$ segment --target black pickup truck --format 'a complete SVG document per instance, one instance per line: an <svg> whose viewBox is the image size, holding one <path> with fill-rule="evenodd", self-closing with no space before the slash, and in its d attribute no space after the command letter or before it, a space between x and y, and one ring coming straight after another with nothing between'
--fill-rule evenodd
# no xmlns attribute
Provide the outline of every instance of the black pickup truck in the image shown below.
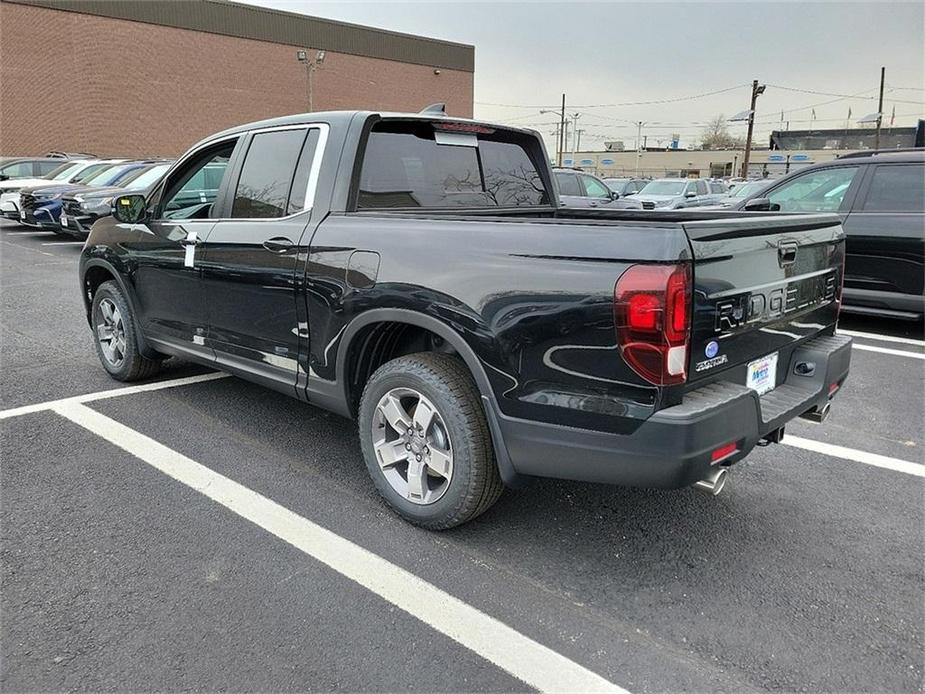
<svg viewBox="0 0 925 694"><path fill-rule="evenodd" d="M717 493L729 468L757 446L780 441L786 422L800 415L821 422L850 368L850 339L836 335L844 260L844 236L837 216L722 212L660 212L562 208L541 139L534 131L448 117L437 108L415 114L360 112L311 113L254 123L215 134L192 147L147 196L125 195L113 200L113 215L95 222L80 259L80 286L102 366L117 380L147 379L168 355L216 367L358 421L360 444L370 474L383 498L405 519L436 530L465 522L492 506L504 485L539 476L664 488L695 486ZM224 169L217 190L202 194L198 171Z"/></svg>

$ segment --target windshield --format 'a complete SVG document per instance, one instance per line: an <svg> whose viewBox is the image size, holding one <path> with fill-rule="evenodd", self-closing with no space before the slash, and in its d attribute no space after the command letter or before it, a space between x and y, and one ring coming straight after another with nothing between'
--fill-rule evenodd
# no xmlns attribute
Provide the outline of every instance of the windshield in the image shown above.
<svg viewBox="0 0 925 694"><path fill-rule="evenodd" d="M74 172L75 168L80 164L76 162L68 162L54 169L43 177L52 180L63 180L69 177L70 174Z"/></svg>
<svg viewBox="0 0 925 694"><path fill-rule="evenodd" d="M640 194L661 195L669 195L676 196L682 194L687 184L685 181L656 180L648 183L640 192Z"/></svg>
<svg viewBox="0 0 925 694"><path fill-rule="evenodd" d="M120 178L125 177L129 172L133 172L138 166L137 164L123 164L113 166L85 179L83 183L87 185L98 186L106 186L116 184Z"/></svg>
<svg viewBox="0 0 925 694"><path fill-rule="evenodd" d="M123 182L124 187L129 190L140 190L148 188L159 180L169 168L171 164L161 164L146 169L142 169L141 172L128 180Z"/></svg>
<svg viewBox="0 0 925 694"><path fill-rule="evenodd" d="M88 166L77 173L72 180L73 183L79 183L83 184L88 182L101 172L110 168L114 165L110 163L100 163Z"/></svg>

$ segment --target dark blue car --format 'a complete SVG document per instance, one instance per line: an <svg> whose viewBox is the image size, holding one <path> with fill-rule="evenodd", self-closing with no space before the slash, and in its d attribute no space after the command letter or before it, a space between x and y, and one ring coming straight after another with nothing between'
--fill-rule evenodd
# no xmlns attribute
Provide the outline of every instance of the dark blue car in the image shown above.
<svg viewBox="0 0 925 694"><path fill-rule="evenodd" d="M121 182L131 178L139 169L149 166L151 161L116 162L78 184L61 184L23 189L20 193L20 222L26 225L54 231L60 231L60 216L63 206L62 195L78 188L91 187L119 186Z"/></svg>

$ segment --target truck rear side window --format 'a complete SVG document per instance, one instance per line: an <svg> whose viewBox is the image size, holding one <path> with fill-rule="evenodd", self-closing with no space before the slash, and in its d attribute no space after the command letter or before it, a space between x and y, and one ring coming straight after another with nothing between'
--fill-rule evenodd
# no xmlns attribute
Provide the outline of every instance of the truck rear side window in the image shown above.
<svg viewBox="0 0 925 694"><path fill-rule="evenodd" d="M537 169L520 140L525 142L530 139L511 132L481 133L477 135L477 146L459 146L436 143L434 125L428 122L384 122L376 125L369 136L361 172L357 205L358 209L407 208L479 208L533 206L548 204L546 193Z"/></svg>
<svg viewBox="0 0 925 694"><path fill-rule="evenodd" d="M306 136L306 130L298 129L254 134L243 164L234 197L231 218L271 218L284 216L287 212L287 204L296 167Z"/></svg>

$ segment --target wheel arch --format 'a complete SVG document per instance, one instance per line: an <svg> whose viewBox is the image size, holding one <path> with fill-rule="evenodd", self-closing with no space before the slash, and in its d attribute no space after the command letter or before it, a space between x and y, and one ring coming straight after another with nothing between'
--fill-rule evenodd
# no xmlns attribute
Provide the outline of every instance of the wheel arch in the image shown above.
<svg viewBox="0 0 925 694"><path fill-rule="evenodd" d="M102 258L90 258L82 266L80 282L81 286L81 293L84 303L88 325L92 320L91 314L93 298L100 285L107 281L115 281L125 297L131 308L135 320L133 321L138 347L143 356L150 358L158 356L156 351L148 345L141 329L141 323L134 292L122 275L113 264Z"/></svg>
<svg viewBox="0 0 925 694"><path fill-rule="evenodd" d="M356 341L370 328L378 324L402 324L426 330L439 337L459 355L472 376L478 390L489 427L499 470L505 485L512 487L521 486L523 478L515 471L503 439L498 421L497 402L484 366L473 349L460 333L444 322L435 317L407 309L382 308L367 310L355 318L344 328L337 351L337 382L341 385L344 407L351 415L355 415L352 402L354 396L351 392L351 374L347 372L352 363L351 353L356 347Z"/></svg>

